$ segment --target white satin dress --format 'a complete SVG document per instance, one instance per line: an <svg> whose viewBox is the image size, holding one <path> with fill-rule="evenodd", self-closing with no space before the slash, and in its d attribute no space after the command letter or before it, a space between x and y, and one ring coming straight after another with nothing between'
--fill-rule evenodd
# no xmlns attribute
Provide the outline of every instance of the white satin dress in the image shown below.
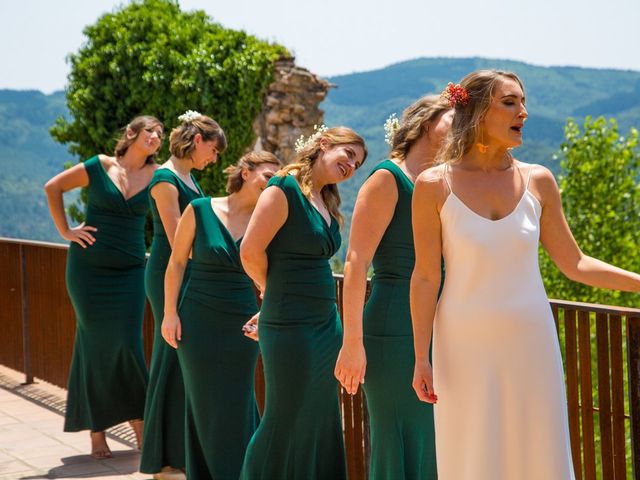
<svg viewBox="0 0 640 480"><path fill-rule="evenodd" d="M440 212L446 280L436 313L433 343L434 386L438 399L435 409L436 448L439 480L571 480L575 478L571 458L563 368L554 321L539 269L538 257L541 205L528 189L531 167L529 167L524 193L514 210L503 218L493 221L474 212L455 195L448 180L450 193Z"/></svg>

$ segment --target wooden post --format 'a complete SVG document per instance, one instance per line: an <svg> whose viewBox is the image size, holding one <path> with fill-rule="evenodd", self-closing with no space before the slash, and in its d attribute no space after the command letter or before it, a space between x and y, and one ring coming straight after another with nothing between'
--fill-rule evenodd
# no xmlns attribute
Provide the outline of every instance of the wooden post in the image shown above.
<svg viewBox="0 0 640 480"><path fill-rule="evenodd" d="M623 362L623 352L622 317L618 314L609 316L610 322L610 336L612 400L614 466L615 480L626 478L626 450L625 415L624 401Z"/></svg>
<svg viewBox="0 0 640 480"><path fill-rule="evenodd" d="M629 392L629 400L631 423L631 440L633 479L640 480L640 317L627 316L627 348L628 370Z"/></svg>
<svg viewBox="0 0 640 480"><path fill-rule="evenodd" d="M25 379L25 384L33 384L33 376L31 360L30 344L29 319L28 288L28 281L26 269L26 264L25 245L19 244L20 266L21 296L22 330L23 334L22 336Z"/></svg>

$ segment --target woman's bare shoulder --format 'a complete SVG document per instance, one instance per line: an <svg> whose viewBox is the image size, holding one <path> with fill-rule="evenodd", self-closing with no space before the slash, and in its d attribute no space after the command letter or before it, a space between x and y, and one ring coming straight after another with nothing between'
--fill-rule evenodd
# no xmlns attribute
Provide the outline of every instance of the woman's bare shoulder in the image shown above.
<svg viewBox="0 0 640 480"><path fill-rule="evenodd" d="M445 165L437 165L427 169L418 175L415 182L416 188L427 189L434 192L443 191L448 192L447 183L445 177L446 170Z"/></svg>
<svg viewBox="0 0 640 480"><path fill-rule="evenodd" d="M559 189L554 174L550 169L543 165L526 163L518 161L518 166L525 176L529 178L528 185L529 190L538 200L541 205L543 205L551 198L556 198L559 194Z"/></svg>
<svg viewBox="0 0 640 480"><path fill-rule="evenodd" d="M446 169L446 165L437 165L424 171L416 178L415 185L415 192L419 195L433 199L440 206L444 203L449 193L449 188L445 177Z"/></svg>
<svg viewBox="0 0 640 480"><path fill-rule="evenodd" d="M107 170L111 167L117 163L117 161L115 157L104 154L99 154L98 157L101 163Z"/></svg>

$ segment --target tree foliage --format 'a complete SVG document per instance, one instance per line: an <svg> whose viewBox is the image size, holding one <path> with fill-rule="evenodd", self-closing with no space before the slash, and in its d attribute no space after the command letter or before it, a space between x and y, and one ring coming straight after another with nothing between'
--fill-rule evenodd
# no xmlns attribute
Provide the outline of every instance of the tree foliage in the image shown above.
<svg viewBox="0 0 640 480"><path fill-rule="evenodd" d="M565 214L575 238L584 253L628 270L640 271L640 189L638 183L640 176L640 152L638 148L638 131L633 127L626 137L620 136L616 121L611 118L608 122L602 117L594 119L587 117L582 128L573 120L568 120L565 129L565 140L561 147L561 171L559 182ZM634 307L640 307L640 302L635 294L596 289L571 281L561 274L545 253L541 259L541 268L548 294L551 298Z"/></svg>
<svg viewBox="0 0 640 480"><path fill-rule="evenodd" d="M262 97L272 77L273 62L280 57L289 55L284 47L259 40L247 33L223 28L202 11L183 12L175 0L141 0L104 15L95 24L85 28L86 41L77 53L70 55L71 71L66 93L68 108L73 120L58 118L50 133L58 142L68 144L69 151L84 160L98 152L112 152L121 127L138 114L154 115L164 122L167 132L178 123L177 117L189 109L210 115L220 123L228 136L229 146L218 167L210 168L201 175L200 182L208 194L220 194L223 189L222 167L237 160L254 139L252 124L261 108ZM164 142L162 159L168 155L168 142Z"/></svg>

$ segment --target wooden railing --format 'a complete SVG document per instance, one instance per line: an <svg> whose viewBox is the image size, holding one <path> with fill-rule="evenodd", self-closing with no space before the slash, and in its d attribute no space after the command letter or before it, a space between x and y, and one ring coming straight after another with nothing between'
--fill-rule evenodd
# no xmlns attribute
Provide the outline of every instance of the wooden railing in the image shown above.
<svg viewBox="0 0 640 480"><path fill-rule="evenodd" d="M552 300L551 304L557 326L565 365L571 444L577 478L588 480L621 480L629 478L640 480L640 310ZM25 382L32 382L35 377L66 388L75 330L75 316L65 288L65 267L67 247L63 245L0 238L0 364L25 373ZM366 479L369 454L369 431L366 404L362 391L352 397L341 389L340 396L343 416L349 478L353 480ZM150 357L153 322L150 310L147 305L144 324L145 354ZM263 377L259 366L255 389L261 405L264 392ZM342 278L336 276L339 308L342 302Z"/></svg>
<svg viewBox="0 0 640 480"><path fill-rule="evenodd" d="M640 477L640 310L634 309L552 300L551 304L561 343L565 366L570 434L574 466L577 478L615 480Z"/></svg>

